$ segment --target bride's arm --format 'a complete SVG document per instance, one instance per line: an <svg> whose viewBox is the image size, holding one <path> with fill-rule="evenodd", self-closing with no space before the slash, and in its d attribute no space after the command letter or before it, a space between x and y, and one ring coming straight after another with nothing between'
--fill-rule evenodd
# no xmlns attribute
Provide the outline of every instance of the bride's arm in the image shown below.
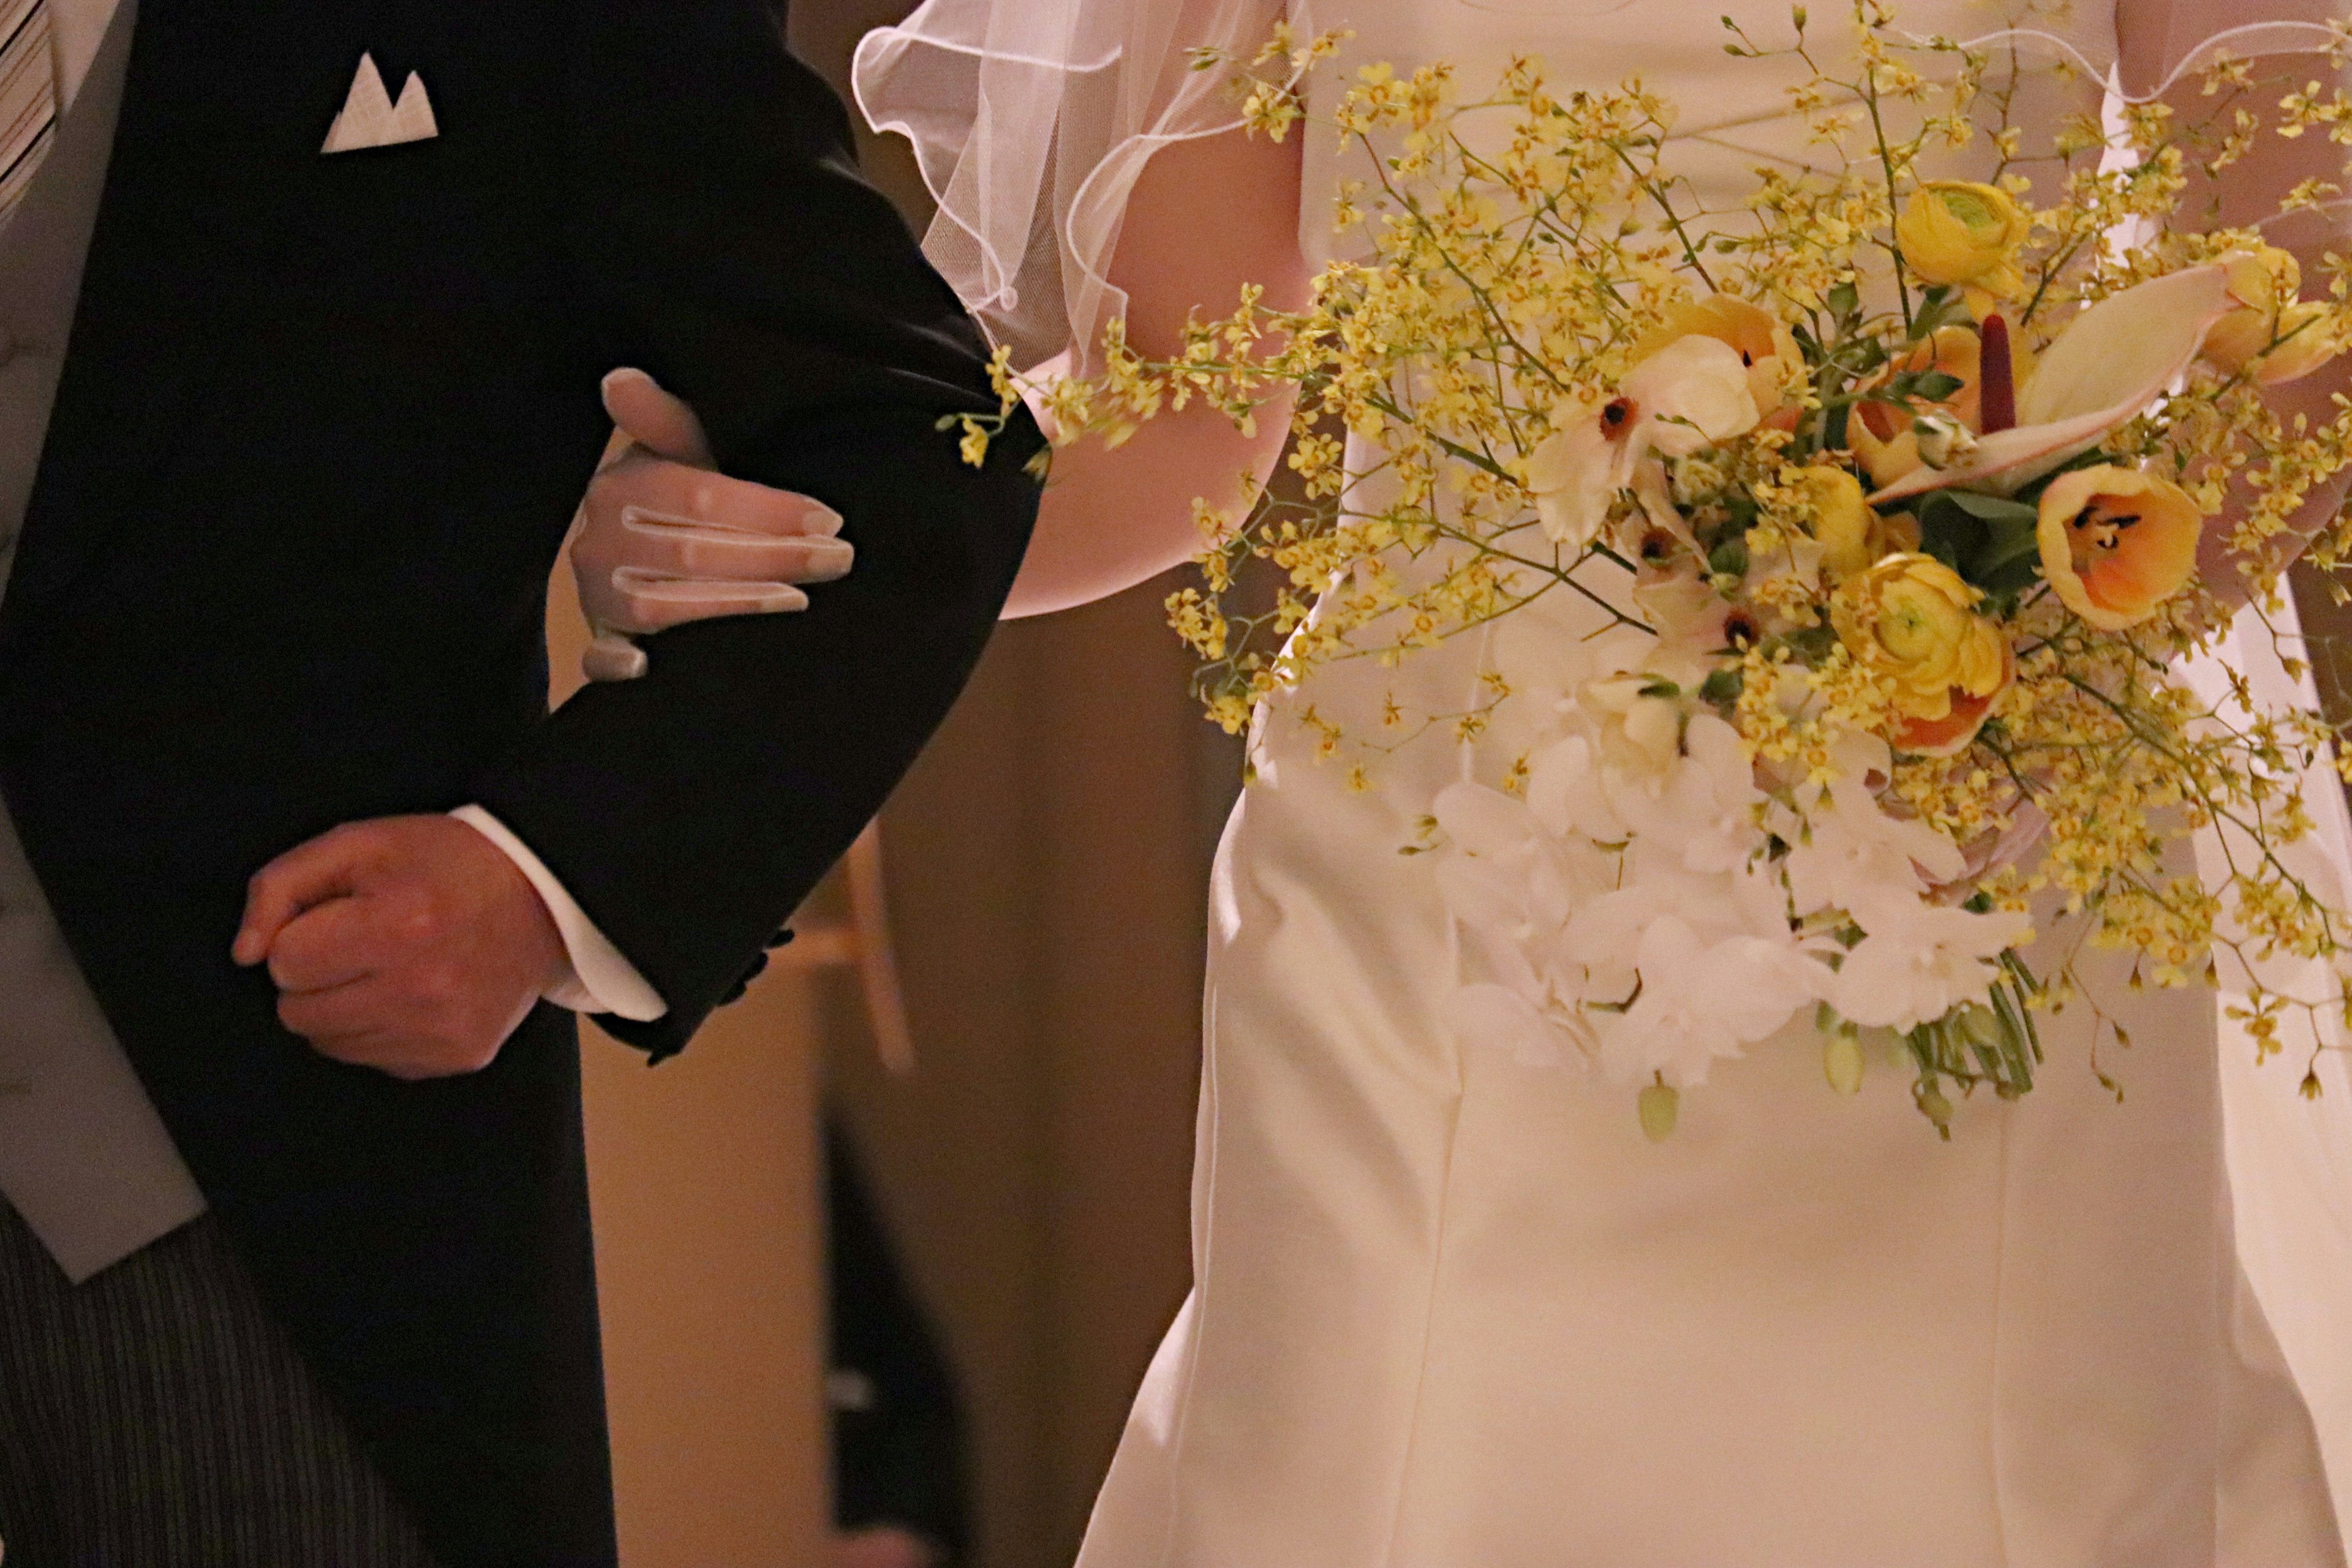
<svg viewBox="0 0 2352 1568"><path fill-rule="evenodd" d="M2347 248L2344 218L2308 212L2280 217L2280 199L2307 178L2344 186L2347 150L2318 131L2287 140L2273 129L2276 93L2252 105L2266 122L2247 155L2215 180L2192 165L2179 210L2181 222L2221 227L2263 226L2269 241L2294 254L2303 268L2307 297L2325 293L2325 253ZM2202 44L2231 27L2263 20L2322 22L2347 14L2347 0L2118 0L2117 20L2123 81L2137 92L2154 88ZM2283 418L2307 416L2315 427L2336 418L2336 395L2352 391L2352 355L2305 377L2268 390L2264 397ZM2232 602L2244 598L2243 579L2217 527L2207 531L2200 569L2207 584ZM2295 518L2295 529L2305 540L2333 521L2344 503L2347 478L2320 486ZM2326 83L2335 75L2325 55L2265 57L2255 62L2257 76L2290 75L2296 88L2315 78ZM2213 113L2214 100L2202 95L2200 71L2190 70L2162 97L2183 121L2200 121Z"/></svg>
<svg viewBox="0 0 2352 1568"><path fill-rule="evenodd" d="M1260 409L1255 436L1243 436L1222 414L1200 405L1151 419L1117 450L1091 438L1057 449L1034 532L1004 613L1007 618L1041 615L1101 598L1150 578L1195 554L1202 544L1191 518L1193 497L1228 504L1243 472L1263 479L1284 448L1291 404L1286 395ZM1219 318L1234 310L1244 283L1263 284L1269 309L1297 309L1308 296L1308 269L1297 248L1301 132L1277 143L1237 131L1173 144L1158 153L1141 174L1128 205L1108 279L1128 295L1127 339L1148 358L1174 357L1187 317Z"/></svg>

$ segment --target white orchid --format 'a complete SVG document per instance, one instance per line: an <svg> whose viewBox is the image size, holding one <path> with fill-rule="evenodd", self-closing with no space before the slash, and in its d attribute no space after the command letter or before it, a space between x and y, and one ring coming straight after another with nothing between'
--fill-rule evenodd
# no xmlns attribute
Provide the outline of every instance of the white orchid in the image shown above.
<svg viewBox="0 0 2352 1568"><path fill-rule="evenodd" d="M1580 834L1549 831L1526 801L1464 781L1440 793L1432 810L1451 847L1436 869L1440 890L1456 918L1472 926L1495 932L1512 942L1523 942L1564 928L1575 907L1607 889L1614 862Z"/></svg>
<svg viewBox="0 0 2352 1568"><path fill-rule="evenodd" d="M1737 350L1717 339L1695 334L1672 342L1626 374L1614 398L1580 405L1527 457L1524 485L1535 498L1544 532L1553 542L1580 549L1600 536L1616 495L1633 487L1644 458L1654 452L1679 458L1754 428L1761 417L1749 386L1748 371Z"/></svg>
<svg viewBox="0 0 2352 1568"><path fill-rule="evenodd" d="M1743 935L1710 942L1679 915L1653 921L1643 934L1637 955L1641 993L1624 1011L1598 1026L1601 1067L1610 1079L1629 1085L1658 1076L1675 1089L1702 1084L1715 1060L1742 1055L1745 1047L1768 1037L1784 1026L1797 1011L1816 998L1830 973L1787 944Z"/></svg>
<svg viewBox="0 0 2352 1568"><path fill-rule="evenodd" d="M1907 1030L1940 1017L1963 1004L1983 1001L2000 974L1992 961L2004 951L2032 940L2031 921L2022 914L1998 911L1980 913L1895 897L1854 911L1868 934L1845 957L1828 998L1840 1016L1859 1025Z"/></svg>
<svg viewBox="0 0 2352 1568"><path fill-rule="evenodd" d="M1679 752L1661 769L1645 776L1622 774L1609 781L1611 805L1632 830L1674 850L1687 869L1696 872L1729 872L1745 865L1764 847L1755 811L1766 797L1756 788L1753 764L1736 729L1710 712L1697 712L1685 721Z"/></svg>
<svg viewBox="0 0 2352 1568"><path fill-rule="evenodd" d="M1939 489L1960 488L2010 495L2091 448L2167 395L2195 360L2213 326L2239 306L2228 281L2233 256L2154 279L2115 294L2076 315L2041 356L2017 396L2015 427L1982 435L1967 452L1951 451L1945 468L1917 468L1868 498L1875 507Z"/></svg>
<svg viewBox="0 0 2352 1568"><path fill-rule="evenodd" d="M1791 848L1783 864L1793 910L1798 915L1923 896L1935 885L1954 880L1966 871L1965 856L1948 837L1919 822L1891 816L1880 807L1869 780L1891 773L1891 758L1885 742L1855 732L1837 749L1837 773L1827 784L1807 784L1795 792L1799 808L1776 807L1771 824Z"/></svg>

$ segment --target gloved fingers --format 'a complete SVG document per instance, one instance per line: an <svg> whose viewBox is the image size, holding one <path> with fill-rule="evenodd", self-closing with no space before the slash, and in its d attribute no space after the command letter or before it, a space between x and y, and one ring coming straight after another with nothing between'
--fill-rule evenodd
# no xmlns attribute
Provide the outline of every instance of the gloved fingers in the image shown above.
<svg viewBox="0 0 2352 1568"><path fill-rule="evenodd" d="M781 537L705 524L690 518L667 516L631 506L621 513L621 529L629 537L624 544L624 565L677 576L741 580L766 579L799 584L832 582L848 574L854 563L855 549L846 540L794 534Z"/></svg>
<svg viewBox="0 0 2352 1568"><path fill-rule="evenodd" d="M587 499L589 530L595 530L607 515L616 517L629 510L675 521L773 536L835 537L844 526L839 513L811 498L637 452L601 473L592 481Z"/></svg>
<svg viewBox="0 0 2352 1568"><path fill-rule="evenodd" d="M640 637L693 621L729 616L792 613L808 608L809 597L797 587L783 581L743 581L680 576L625 565L612 573L611 586L615 614L599 615L600 622L609 628Z"/></svg>
<svg viewBox="0 0 2352 1568"><path fill-rule="evenodd" d="M582 654L582 673L589 682L616 682L635 679L644 675L650 665L647 655L626 637L612 632L598 632Z"/></svg>
<svg viewBox="0 0 2352 1568"><path fill-rule="evenodd" d="M691 407L662 388L649 374L633 367L623 367L607 374L602 384L603 404L620 432L650 451L672 460L708 468L715 465L703 426Z"/></svg>

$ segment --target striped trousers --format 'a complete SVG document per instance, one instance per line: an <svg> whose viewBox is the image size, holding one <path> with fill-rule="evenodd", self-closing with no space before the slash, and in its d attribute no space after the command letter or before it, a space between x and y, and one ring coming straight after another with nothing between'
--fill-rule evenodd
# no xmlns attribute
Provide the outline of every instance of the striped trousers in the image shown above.
<svg viewBox="0 0 2352 1568"><path fill-rule="evenodd" d="M416 1531L261 1301L213 1219L203 1218L78 1287L70 1286L22 1220L0 1201L0 1535L6 1568L432 1568Z"/></svg>

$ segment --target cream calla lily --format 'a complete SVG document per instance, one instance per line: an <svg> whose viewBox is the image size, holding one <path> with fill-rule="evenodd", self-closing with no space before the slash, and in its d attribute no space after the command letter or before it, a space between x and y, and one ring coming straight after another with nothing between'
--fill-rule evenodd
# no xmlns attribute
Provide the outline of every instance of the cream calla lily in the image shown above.
<svg viewBox="0 0 2352 1568"><path fill-rule="evenodd" d="M2155 279L2100 301L2074 319L2044 353L2018 395L2017 427L1983 437L1965 458L1939 470L1923 467L1882 488L1869 499L1876 506L1940 489L1958 487L2009 494L2050 473L2149 407L2173 384L2198 355L2212 326L2240 305L2230 290L2230 257L2218 261Z"/></svg>

